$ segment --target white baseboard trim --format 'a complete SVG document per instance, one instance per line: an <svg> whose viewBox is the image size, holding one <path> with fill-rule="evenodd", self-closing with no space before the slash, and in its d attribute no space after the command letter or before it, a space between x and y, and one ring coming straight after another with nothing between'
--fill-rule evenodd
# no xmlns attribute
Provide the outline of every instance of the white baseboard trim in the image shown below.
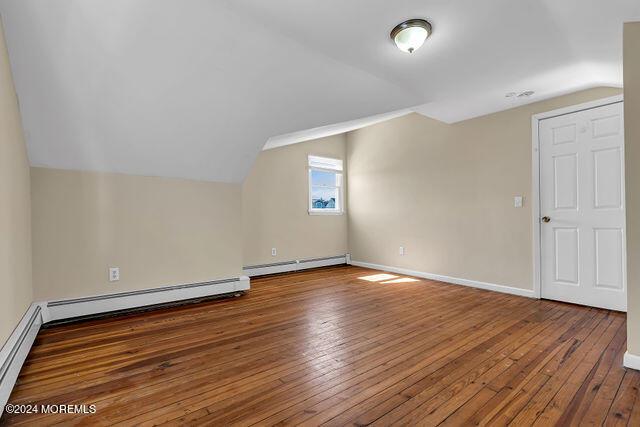
<svg viewBox="0 0 640 427"><path fill-rule="evenodd" d="M348 263L348 255L340 255L331 257L309 259L295 260L268 264L249 266L245 266L243 269L244 274L250 277L253 277L272 274L297 271L314 268L337 265L346 264Z"/></svg>
<svg viewBox="0 0 640 427"><path fill-rule="evenodd" d="M640 370L640 356L631 354L628 351L624 353L623 364L625 367L637 370Z"/></svg>
<svg viewBox="0 0 640 427"><path fill-rule="evenodd" d="M41 309L40 305L33 303L28 309L0 351L0 415L2 414L6 405L24 362L43 322Z"/></svg>
<svg viewBox="0 0 640 427"><path fill-rule="evenodd" d="M388 266L352 260L351 265L401 274L423 278L447 283L472 287L492 291L504 293L531 298L535 298L535 294L533 290L527 290L518 288L495 284L465 279L458 278L435 274Z"/></svg>
<svg viewBox="0 0 640 427"><path fill-rule="evenodd" d="M250 278L246 276L242 277L199 283L179 285L126 292L79 298L50 301L41 304L43 308L43 318L45 323L47 322L129 309L218 295L228 294L236 292L250 290Z"/></svg>

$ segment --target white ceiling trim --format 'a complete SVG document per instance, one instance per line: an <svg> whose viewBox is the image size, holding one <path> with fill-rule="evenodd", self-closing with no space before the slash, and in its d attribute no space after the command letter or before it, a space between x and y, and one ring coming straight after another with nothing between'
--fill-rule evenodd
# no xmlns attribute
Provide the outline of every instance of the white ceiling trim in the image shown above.
<svg viewBox="0 0 640 427"><path fill-rule="evenodd" d="M311 129L273 137L268 140L262 150L268 150L294 144L322 138L340 134L355 130L389 120L407 115L415 111L412 109L404 109L400 110L381 114L331 125L323 126Z"/></svg>
<svg viewBox="0 0 640 427"><path fill-rule="evenodd" d="M345 133L390 120L404 116L411 113L417 113L428 118L448 124L453 124L487 115L501 112L584 90L600 87L608 87L623 88L618 82L604 81L600 83L589 83L571 86L569 90L537 93L533 97L523 98L506 98L501 94L497 97L495 93L455 102L440 101L425 104L414 107L355 120L282 135L269 138L262 151Z"/></svg>

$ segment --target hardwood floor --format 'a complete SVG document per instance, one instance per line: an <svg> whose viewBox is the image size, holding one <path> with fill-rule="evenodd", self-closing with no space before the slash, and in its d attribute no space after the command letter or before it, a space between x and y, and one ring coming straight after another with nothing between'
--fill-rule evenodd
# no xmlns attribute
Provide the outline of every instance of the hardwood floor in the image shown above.
<svg viewBox="0 0 640 427"><path fill-rule="evenodd" d="M313 425L531 425L619 425L640 426L640 372L622 368L622 356L626 347L625 314L547 301L541 301L402 276L383 278L378 271L346 266L254 279L250 293L240 298L209 302L117 318L89 321L41 330L10 399L12 403L53 404L96 404L96 415L43 414L3 416L2 424L153 425L252 425L294 424Z"/></svg>

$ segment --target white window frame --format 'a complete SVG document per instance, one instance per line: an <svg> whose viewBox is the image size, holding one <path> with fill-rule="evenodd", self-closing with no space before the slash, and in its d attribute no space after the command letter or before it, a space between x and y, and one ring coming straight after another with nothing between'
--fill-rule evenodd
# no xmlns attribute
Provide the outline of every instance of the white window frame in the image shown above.
<svg viewBox="0 0 640 427"><path fill-rule="evenodd" d="M344 212L344 184L343 161L338 159L314 156L309 155L308 158L308 211L309 215L342 215ZM334 209L323 209L313 208L312 199L313 190L312 175L312 171L329 172L339 175L340 185L336 185L337 195L337 207ZM335 187L327 187L331 188Z"/></svg>

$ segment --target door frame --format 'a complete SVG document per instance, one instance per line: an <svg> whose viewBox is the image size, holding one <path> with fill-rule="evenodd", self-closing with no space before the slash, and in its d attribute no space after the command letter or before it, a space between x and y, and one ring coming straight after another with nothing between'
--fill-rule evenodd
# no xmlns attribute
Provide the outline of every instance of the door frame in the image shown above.
<svg viewBox="0 0 640 427"><path fill-rule="evenodd" d="M533 277L534 297L540 300L542 288L541 263L541 227L540 220L541 216L540 207L540 152L539 129L540 122L543 120L609 105L624 102L624 96L621 94L614 96L600 99L533 115L531 123L532 129L532 193L531 198L533 229Z"/></svg>

